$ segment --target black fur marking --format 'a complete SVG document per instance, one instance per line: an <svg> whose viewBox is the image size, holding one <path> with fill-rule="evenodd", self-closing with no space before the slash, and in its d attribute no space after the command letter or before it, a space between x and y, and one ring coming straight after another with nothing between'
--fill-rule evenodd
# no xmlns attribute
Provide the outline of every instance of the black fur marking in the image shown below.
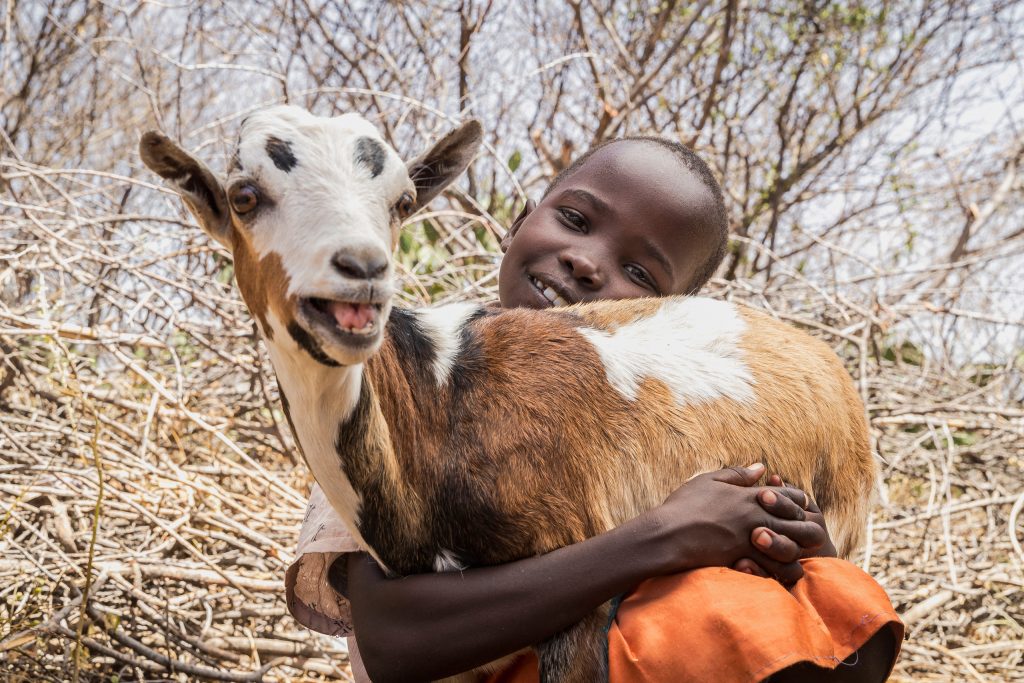
<svg viewBox="0 0 1024 683"><path fill-rule="evenodd" d="M471 454L464 460L440 460L426 453L394 453L408 467L423 456L430 460L422 464L433 473L421 472L414 466L403 475L414 486L420 475L438 484L419 492L425 503L425 527L415 532L405 527L395 492L384 488L376 464L393 454L378 452L384 445L369 437L376 403L375 389L365 375L358 402L351 416L339 427L335 444L342 468L363 501L359 517L360 533L391 570L401 575L432 571L435 556L444 548L452 552L460 561L475 566L495 563L495 558L512 556L525 532L493 499L493 491L480 480L489 478L494 456L479 452L482 446L477 435L473 407L478 404L482 373L487 372L482 343L476 330L462 329L462 344L447 393L434 394L436 381L431 368L437 354L431 338L425 334L415 312L393 307L386 332L401 367L416 396L438 402L434 405L417 404L427 430L445 430L448 417L454 417L450 434L454 452ZM483 308L468 318L473 321L493 314ZM419 429L399 422L390 425L391 430ZM398 433L393 433L393 444L410 443ZM484 472L465 465L470 461L484 465Z"/></svg>
<svg viewBox="0 0 1024 683"><path fill-rule="evenodd" d="M492 317L500 313L501 309L494 306L487 305L485 306L482 305L475 311L471 315L466 318L465 325L467 327L471 324L479 320Z"/></svg>
<svg viewBox="0 0 1024 683"><path fill-rule="evenodd" d="M237 148L230 159L229 168L229 172L238 171L242 171L243 169L240 159L239 152Z"/></svg>
<svg viewBox="0 0 1024 683"><path fill-rule="evenodd" d="M299 440L297 431L290 413L290 405L283 391L280 394L280 399L285 417L292 434L296 447L305 462L305 457Z"/></svg>
<svg viewBox="0 0 1024 683"><path fill-rule="evenodd" d="M461 330L459 351L453 361L449 377L449 386L451 387L453 404L458 405L465 395L487 371L487 357L478 333L474 329L473 323L495 313L482 307L467 318ZM452 411L451 415L453 422L461 419L457 411Z"/></svg>
<svg viewBox="0 0 1024 683"><path fill-rule="evenodd" d="M418 544L408 536L407 530L395 508L394 494L381 487L381 475L375 466L390 454L379 452L383 444L367 438L376 398L369 381L364 375L357 404L349 418L339 426L335 447L341 469L361 496L361 502L358 525L360 533L385 562L389 569L402 575L431 571L433 554L428 546Z"/></svg>
<svg viewBox="0 0 1024 683"><path fill-rule="evenodd" d="M287 330L291 336L299 346L309 354L313 359L322 364L331 367L341 367L339 363L329 357L322 349L317 341L303 328L293 321L288 324Z"/></svg>
<svg viewBox="0 0 1024 683"><path fill-rule="evenodd" d="M360 533L392 572L402 575L431 571L437 554L446 549L467 566L489 566L521 555L525 539L534 538L537 522L544 523L563 545L579 540L571 527L559 532L559 519L518 519L494 496L495 484L506 470L505 453L480 435L482 427L477 407L489 398L490 382L508 382L511 365L493 360L503 347L485 334L492 311L484 308L474 310L461 330L461 342L448 383L438 391L432 369L438 352L415 311L395 308L388 322L386 339L408 384L375 387L369 376L364 376L357 405L336 433L335 446L341 468L362 500L359 518ZM523 451L536 454L537 466L555 471L560 468L549 460L563 449L556 434L545 436L543 429L532 436L525 435ZM381 470L380 462L394 457L406 486L394 490ZM408 388L416 414L407 416L388 406L384 391L399 391L392 397L404 402ZM397 496L414 495L422 501L421 519L406 520L411 511ZM389 422L390 439L381 439L376 421L382 417ZM555 438L554 445L544 439Z"/></svg>
<svg viewBox="0 0 1024 683"><path fill-rule="evenodd" d="M418 381L430 386L435 382L432 372L432 365L436 359L437 353L432 341L423 330L414 311L393 307L391 311L386 330L395 347L395 354L408 374L415 373Z"/></svg>
<svg viewBox="0 0 1024 683"><path fill-rule="evenodd" d="M297 164L297 160L294 154L290 143L274 136L270 136L267 141L265 147L267 153L277 168L283 171L288 172L294 168Z"/></svg>
<svg viewBox="0 0 1024 683"><path fill-rule="evenodd" d="M360 137L356 143L356 151L355 158L356 162L367 167L371 172L371 177L375 178L381 174L384 168L386 160L386 152L380 143L372 138L368 137Z"/></svg>
<svg viewBox="0 0 1024 683"><path fill-rule="evenodd" d="M339 426L335 446L341 468L361 497L359 532L391 570L401 576L432 571L434 559L442 548L452 551L459 560L473 566L495 564L494 557L510 557L516 552L518 542L527 532L498 507L490 490L477 481L478 473L466 470L461 462L452 462L436 473L438 486L424 492L426 516L422 536L413 537L404 522L395 493L383 487L377 464L390 454L378 452L382 445L377 439L368 439L376 398L370 382L364 377L357 405L348 419ZM455 441L470 449L480 447L469 428L463 437L456 436ZM413 474L405 472L407 482ZM481 456L469 456L474 460L480 460Z"/></svg>
<svg viewBox="0 0 1024 683"><path fill-rule="evenodd" d="M427 520L429 537L435 549L448 549L466 566L484 566L496 564L496 558L514 557L521 552L521 540L529 537L530 532L521 520L512 519L508 511L500 507L494 496L494 491L486 486L488 473L465 468L464 463L454 462L445 467L426 507L430 512ZM481 444L468 433L453 440L457 445L452 452L462 453L461 448L468 448L468 460L482 465L494 458L486 453L478 453ZM485 466L487 470L500 469L500 465Z"/></svg>
<svg viewBox="0 0 1024 683"><path fill-rule="evenodd" d="M166 155L162 160L164 166L158 171L162 178L175 181L179 180L187 175L188 171L185 167L178 163L178 161Z"/></svg>
<svg viewBox="0 0 1024 683"><path fill-rule="evenodd" d="M221 205L213 191L204 180L199 170L195 170L187 173L187 177L181 184L182 189L192 194L202 198L205 203L209 208L215 218L220 219L224 216Z"/></svg>
<svg viewBox="0 0 1024 683"><path fill-rule="evenodd" d="M495 472L503 468L494 460L497 456L486 451L478 435L479 426L476 406L485 399L485 389L489 384L493 367L477 322L498 314L498 309L481 307L468 316L460 331L459 351L453 361L449 376L445 401L447 408L439 408L436 416L447 420L447 429L453 453L465 454L465 458L442 460L437 485L430 493L428 528L434 547L448 549L463 563L469 566L491 565L499 557L511 557L520 551L519 542L529 534L495 499L493 487L488 483ZM446 429L440 423L434 429Z"/></svg>

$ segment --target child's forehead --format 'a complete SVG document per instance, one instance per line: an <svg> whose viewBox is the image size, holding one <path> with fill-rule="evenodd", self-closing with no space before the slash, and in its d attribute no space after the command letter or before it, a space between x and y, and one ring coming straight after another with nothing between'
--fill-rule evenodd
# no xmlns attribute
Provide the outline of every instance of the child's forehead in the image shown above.
<svg viewBox="0 0 1024 683"><path fill-rule="evenodd" d="M687 163L669 148L650 140L621 139L613 141L599 148L584 160L578 170L599 168L611 173L635 175L669 169L675 174L696 176Z"/></svg>
<svg viewBox="0 0 1024 683"><path fill-rule="evenodd" d="M694 211L701 213L713 210L714 196L704 180L688 163L672 150L654 141L625 139L612 142L598 149L586 158L575 171L564 180L556 190L571 191L579 187L598 187L604 200L616 204L627 199L630 204L654 202L662 210L685 214L692 218Z"/></svg>

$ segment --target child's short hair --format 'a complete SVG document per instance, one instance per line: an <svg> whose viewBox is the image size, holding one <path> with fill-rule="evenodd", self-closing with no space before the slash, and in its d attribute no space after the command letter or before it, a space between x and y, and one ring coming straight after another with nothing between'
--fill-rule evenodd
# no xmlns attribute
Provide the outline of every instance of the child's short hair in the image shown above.
<svg viewBox="0 0 1024 683"><path fill-rule="evenodd" d="M711 194L713 203L710 224L715 242L711 255L690 283L685 293L692 294L700 290L714 274L726 254L729 233L727 212L722 189L706 162L688 147L670 139L651 135L635 135L603 141L589 149L555 177L548 186L543 195L545 197L562 181L582 166L594 153L607 146L618 142L631 141L646 142L659 145L674 154L679 161L689 170L694 173Z"/></svg>

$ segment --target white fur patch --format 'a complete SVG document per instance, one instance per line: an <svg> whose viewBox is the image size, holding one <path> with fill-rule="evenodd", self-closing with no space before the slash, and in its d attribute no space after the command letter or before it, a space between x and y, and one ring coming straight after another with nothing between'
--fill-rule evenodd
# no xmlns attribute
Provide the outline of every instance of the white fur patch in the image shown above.
<svg viewBox="0 0 1024 683"><path fill-rule="evenodd" d="M443 386L447 383L455 360L461 347L461 331L467 319L481 308L479 304L465 303L454 303L417 311L417 319L430 339L435 350L435 359L433 365L433 373L439 386Z"/></svg>
<svg viewBox="0 0 1024 683"><path fill-rule="evenodd" d="M747 403L754 400L752 375L744 362L738 344L746 325L733 305L711 299L687 297L678 299L667 299L654 315L621 327L613 333L580 327L579 332L592 343L603 361L609 383L628 400L635 401L640 382L647 378L661 381L669 388L680 405L704 402L724 397Z"/></svg>
<svg viewBox="0 0 1024 683"><path fill-rule="evenodd" d="M460 562L453 552L442 548L434 560L434 572L463 571L467 566Z"/></svg>
<svg viewBox="0 0 1024 683"><path fill-rule="evenodd" d="M339 427L351 414L359 398L363 369L361 365L327 370L300 350L287 334L281 334L266 343L282 394L289 401L289 412L305 461L321 488L325 497L344 522L360 546L367 549L379 561L376 555L367 545L358 530L362 501L346 474L335 446ZM270 321L276 329L285 329L270 311Z"/></svg>

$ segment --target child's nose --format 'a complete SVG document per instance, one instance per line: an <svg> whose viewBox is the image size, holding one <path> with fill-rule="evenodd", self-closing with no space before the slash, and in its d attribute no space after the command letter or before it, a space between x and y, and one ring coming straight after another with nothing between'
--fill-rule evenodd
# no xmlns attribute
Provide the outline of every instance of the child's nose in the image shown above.
<svg viewBox="0 0 1024 683"><path fill-rule="evenodd" d="M573 278L575 279L586 288L595 290L600 288L604 284L603 276L593 259L578 251L567 252L562 255L562 262L569 271Z"/></svg>

